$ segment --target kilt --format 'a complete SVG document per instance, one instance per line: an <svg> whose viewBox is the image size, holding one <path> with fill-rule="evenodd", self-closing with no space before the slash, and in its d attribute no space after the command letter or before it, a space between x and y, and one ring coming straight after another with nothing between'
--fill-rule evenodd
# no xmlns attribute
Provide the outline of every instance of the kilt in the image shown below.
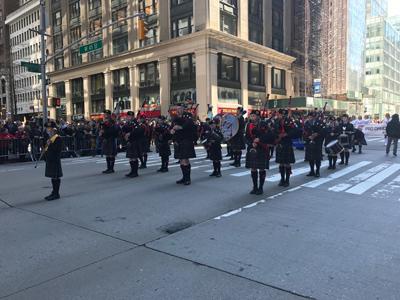
<svg viewBox="0 0 400 300"><path fill-rule="evenodd" d="M147 137L146 137L141 140L141 147L143 155L145 153L149 153L150 151L150 139Z"/></svg>
<svg viewBox="0 0 400 300"><path fill-rule="evenodd" d="M276 148L276 163L281 164L291 164L295 163L295 158L293 149L292 145L284 144L278 144Z"/></svg>
<svg viewBox="0 0 400 300"><path fill-rule="evenodd" d="M308 161L321 161L322 159L322 143L318 142L314 142L316 143L310 143L306 144L305 151L305 159Z"/></svg>
<svg viewBox="0 0 400 300"><path fill-rule="evenodd" d="M209 159L212 161L221 161L222 159L222 149L220 145L221 144L214 145L214 144L210 146L209 151Z"/></svg>
<svg viewBox="0 0 400 300"><path fill-rule="evenodd" d="M45 173L45 177L52 178L54 179L63 177L62 167L61 164L61 160L46 160Z"/></svg>
<svg viewBox="0 0 400 300"><path fill-rule="evenodd" d="M176 159L186 159L195 158L196 156L193 140L182 140L182 141L176 142L176 144L174 146L175 150L174 157Z"/></svg>
<svg viewBox="0 0 400 300"><path fill-rule="evenodd" d="M102 147L103 155L108 156L115 156L117 155L117 151L116 140L113 138L109 139L103 139Z"/></svg>
<svg viewBox="0 0 400 300"><path fill-rule="evenodd" d="M254 149L250 149L250 151L247 151L246 156L246 160L245 167L251 169L259 169L263 170L265 169L269 169L269 158L267 154L263 151L254 151Z"/></svg>
<svg viewBox="0 0 400 300"><path fill-rule="evenodd" d="M137 159L142 155L140 146L138 142L128 142L127 144L127 148L126 157L130 159Z"/></svg>
<svg viewBox="0 0 400 300"><path fill-rule="evenodd" d="M164 157L168 156L168 158L171 154L171 149L169 143L159 143L158 145L158 149L159 155L160 157Z"/></svg>
<svg viewBox="0 0 400 300"><path fill-rule="evenodd" d="M246 149L246 147L244 137L242 134L237 134L229 140L229 144L232 151L237 152Z"/></svg>

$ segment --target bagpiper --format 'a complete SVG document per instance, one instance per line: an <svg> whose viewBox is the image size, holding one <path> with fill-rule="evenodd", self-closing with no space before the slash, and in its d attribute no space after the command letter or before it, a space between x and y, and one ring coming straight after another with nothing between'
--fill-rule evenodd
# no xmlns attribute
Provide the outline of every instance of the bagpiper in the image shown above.
<svg viewBox="0 0 400 300"><path fill-rule="evenodd" d="M266 172L269 168L270 156L270 148L274 143L276 139L276 135L271 131L267 122L265 121L260 121L260 115L258 111L252 111L250 115L250 122L247 127L246 134L246 139L248 146L246 157L246 168L251 169L251 175L253 187L249 194L262 195L263 193L263 188L266 177Z"/></svg>
<svg viewBox="0 0 400 300"><path fill-rule="evenodd" d="M184 112L183 107L178 107L177 111L177 115L174 119L174 125L171 131L171 133L173 136L175 152L174 153L174 157L179 160L180 165L182 173L182 178L176 182L177 184L190 185L191 183L191 169L190 158L195 158L196 156L194 145L195 141L197 141L197 129L194 123L193 119L192 114L188 112Z"/></svg>
<svg viewBox="0 0 400 300"><path fill-rule="evenodd" d="M48 133L49 138L44 149L44 157L46 162L45 171L45 177L51 178L52 187L52 191L50 195L44 198L45 200L50 201L56 200L60 198L59 192L61 181L61 177L63 177L63 174L61 162L61 155L63 144L61 137L56 133L57 131L55 122L49 122L45 124L47 135Z"/></svg>
<svg viewBox="0 0 400 300"><path fill-rule="evenodd" d="M129 173L124 176L131 178L139 177L138 172L138 160L142 155L141 149L142 149L141 145L144 135L144 130L140 124L136 120L133 112L129 111L127 114L127 120L126 124L122 128L122 132L127 143L126 150L126 156L129 160L130 165L131 169L130 173Z"/></svg>
<svg viewBox="0 0 400 300"><path fill-rule="evenodd" d="M140 120L140 124L142 127L144 131L143 137L141 140L141 146L142 150L141 151L142 155L139 158L141 164L139 168L142 169L146 169L147 167L148 154L151 150L150 151L151 138L152 134L150 126L147 122L145 117L143 116L138 120Z"/></svg>
<svg viewBox="0 0 400 300"><path fill-rule="evenodd" d="M290 177L292 173L292 169L291 164L295 164L295 157L293 148L292 139L299 137L299 131L295 125L295 124L289 115L287 110L279 109L277 116L274 126L275 133L278 137L276 141L276 163L279 164L279 169L281 177L280 181L279 186L288 187L290 184Z"/></svg>
<svg viewBox="0 0 400 300"><path fill-rule="evenodd" d="M157 146L157 150L161 159L161 168L156 172L168 172L169 157L171 156L170 142L172 139L172 135L170 132L170 126L167 122L165 117L160 117L157 123L155 130L156 142Z"/></svg>
<svg viewBox="0 0 400 300"><path fill-rule="evenodd" d="M324 124L317 116L317 112L311 112L308 114L308 118L304 125L304 133L303 135L305 143L305 159L309 162L310 172L306 175L309 176L320 177L320 170L323 153L322 155L322 151L324 138L323 133Z"/></svg>
<svg viewBox="0 0 400 300"><path fill-rule="evenodd" d="M104 121L101 127L100 135L102 138L102 150L104 155L106 156L107 168L102 174L109 174L114 173L115 158L117 154L117 139L120 131L118 127L112 117L112 114L110 110L104 110Z"/></svg>
<svg viewBox="0 0 400 300"><path fill-rule="evenodd" d="M233 154L234 162L230 165L236 167L241 167L242 150L246 149L245 140L244 142L245 125L245 121L243 116L245 113L242 107L238 107L237 110L237 115L239 126L238 132L229 141L231 151Z"/></svg>

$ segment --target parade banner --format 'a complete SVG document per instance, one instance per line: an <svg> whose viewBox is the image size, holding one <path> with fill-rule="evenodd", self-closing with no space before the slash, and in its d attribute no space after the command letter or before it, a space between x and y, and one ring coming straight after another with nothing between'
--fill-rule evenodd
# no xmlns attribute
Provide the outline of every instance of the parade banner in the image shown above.
<svg viewBox="0 0 400 300"><path fill-rule="evenodd" d="M380 137L385 135L386 133L386 125L384 124L371 124L367 125L364 125L362 129L362 130L366 137L367 136L375 136Z"/></svg>

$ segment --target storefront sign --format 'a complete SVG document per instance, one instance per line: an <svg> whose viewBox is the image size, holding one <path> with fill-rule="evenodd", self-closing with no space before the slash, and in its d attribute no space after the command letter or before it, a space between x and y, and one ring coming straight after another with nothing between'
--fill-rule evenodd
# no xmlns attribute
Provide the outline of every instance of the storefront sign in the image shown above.
<svg viewBox="0 0 400 300"><path fill-rule="evenodd" d="M376 136L380 137L386 134L386 125L382 124L371 124L369 125L365 125L362 130L365 135L368 136Z"/></svg>

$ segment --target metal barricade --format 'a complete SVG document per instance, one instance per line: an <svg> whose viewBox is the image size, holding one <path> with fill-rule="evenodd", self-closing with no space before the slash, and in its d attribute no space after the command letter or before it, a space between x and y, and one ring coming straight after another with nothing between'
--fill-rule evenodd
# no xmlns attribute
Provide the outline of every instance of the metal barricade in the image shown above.
<svg viewBox="0 0 400 300"><path fill-rule="evenodd" d="M30 147L30 140L27 138L20 138L22 139L14 138L10 138L6 139L0 139L0 162L11 161L24 161L31 158Z"/></svg>

